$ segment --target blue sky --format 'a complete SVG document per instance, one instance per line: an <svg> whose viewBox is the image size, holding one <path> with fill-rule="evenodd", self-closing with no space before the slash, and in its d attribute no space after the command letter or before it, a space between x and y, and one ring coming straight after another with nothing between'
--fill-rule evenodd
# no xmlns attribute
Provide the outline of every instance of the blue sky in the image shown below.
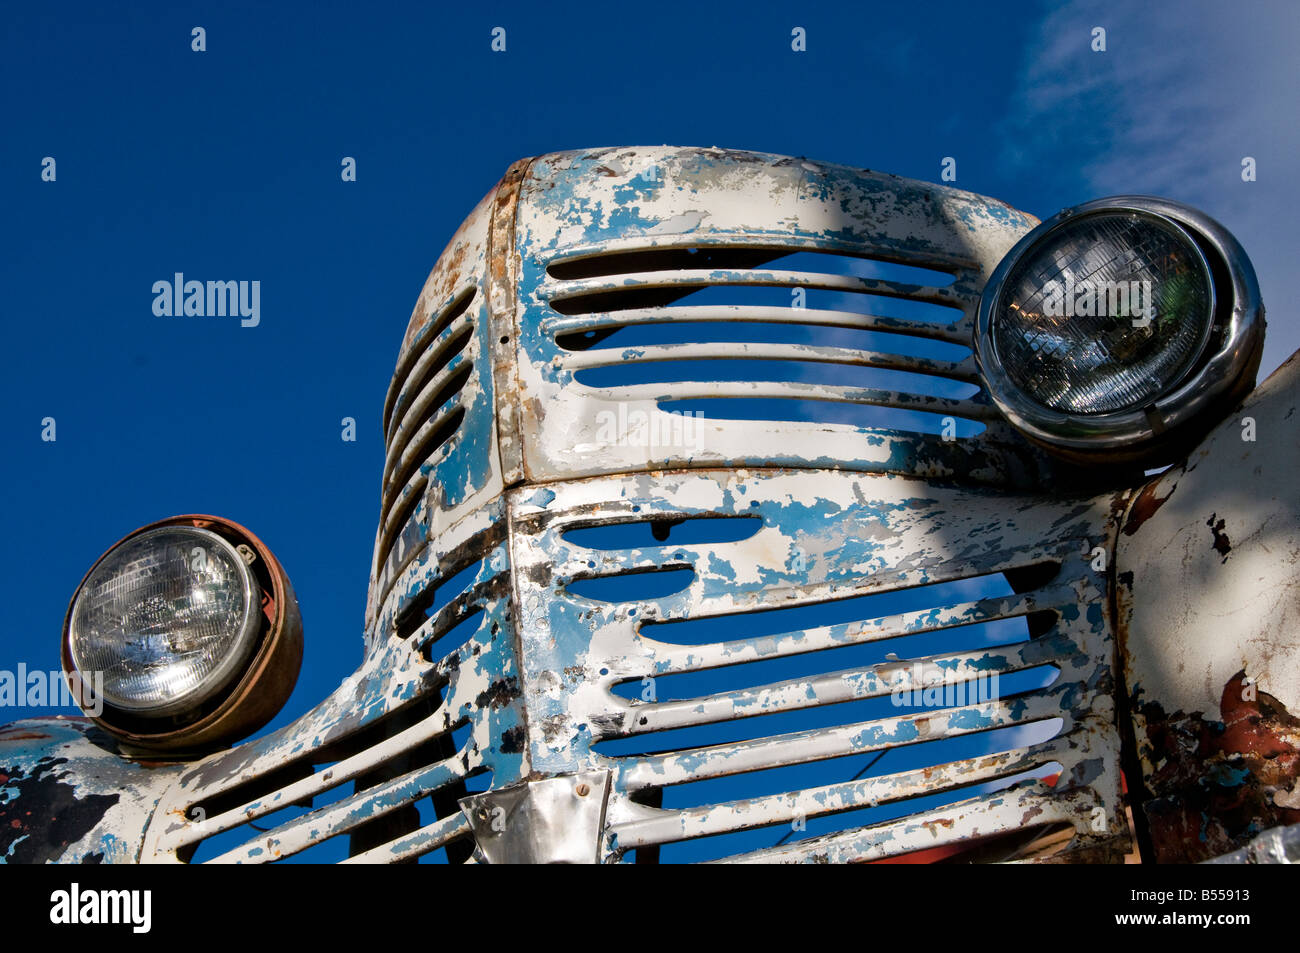
<svg viewBox="0 0 1300 953"><path fill-rule="evenodd" d="M179 512L215 512L248 525L286 565L302 605L307 645L302 677L278 724L304 712L357 666L383 456L379 414L407 319L428 269L458 224L514 158L560 149L625 144L717 145L799 155L937 181L943 156L956 156L959 187L994 196L1042 217L1075 202L1118 192L1154 192L1197 204L1235 231L1256 263L1270 316L1265 373L1300 346L1300 331L1284 295L1297 244L1296 8L1290 4L1157 3L1130 10L1119 4L747 4L715 9L700 3L643 4L309 4L297 10L260 4L10 5L0 43L0 215L5 343L0 393L6 544L0 554L6 610L0 668L57 668L60 621L81 574L109 544L138 525ZM260 280L261 322L154 316L152 284L179 271L196 278ZM357 182L340 181L340 157L357 158ZM1107 53L1089 49L1091 27L1107 28ZM507 28L507 52L490 52L492 27ZM1240 160L1256 157L1258 181L1241 182ZM807 52L790 51L792 27L807 29ZM356 443L340 440L342 417L358 420ZM191 51L191 27L207 29L207 51ZM57 441L41 441L42 418L57 419ZM41 181L43 157L55 157L57 181Z"/></svg>

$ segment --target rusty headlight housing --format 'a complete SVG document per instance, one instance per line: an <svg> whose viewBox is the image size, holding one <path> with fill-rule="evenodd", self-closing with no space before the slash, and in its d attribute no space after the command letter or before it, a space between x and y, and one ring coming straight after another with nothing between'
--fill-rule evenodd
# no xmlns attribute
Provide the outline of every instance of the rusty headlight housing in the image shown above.
<svg viewBox="0 0 1300 953"><path fill-rule="evenodd" d="M1264 321L1255 274L1241 246L1221 225L1194 209L1167 200L1124 195L1065 210L1029 233L1004 257L985 288L976 322L975 352L989 394L1007 419L1030 439L1059 455L1078 460L1139 461L1151 466L1173 461L1251 389L1262 351Z"/></svg>
<svg viewBox="0 0 1300 953"><path fill-rule="evenodd" d="M142 748L172 751L208 750L243 736L263 725L282 707L296 681L302 654L301 622L292 589L279 563L256 537L239 525L210 516L181 516L143 527L117 542L93 565L73 596L64 624L62 657L65 671L83 710L119 739Z"/></svg>

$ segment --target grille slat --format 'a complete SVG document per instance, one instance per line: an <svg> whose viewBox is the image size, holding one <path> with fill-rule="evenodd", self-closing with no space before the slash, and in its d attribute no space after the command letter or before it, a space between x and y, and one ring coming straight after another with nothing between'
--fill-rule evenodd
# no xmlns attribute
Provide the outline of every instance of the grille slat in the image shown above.
<svg viewBox="0 0 1300 953"><path fill-rule="evenodd" d="M404 444L412 425L417 425L422 416L427 413L430 404L437 406L441 401L435 403L432 399L450 374L448 364L470 344L472 337L472 325L463 325L447 329L428 349L424 357L412 371L412 377L418 377L418 384L413 387L414 394L409 397L405 391L395 410L394 416L386 432L386 441L391 450L394 444Z"/></svg>
<svg viewBox="0 0 1300 953"><path fill-rule="evenodd" d="M314 798L344 783L348 782L451 729L445 713L439 712L367 750L338 762L325 771L315 773L309 777L280 789L265 797L256 799L205 820L201 827L187 827L164 839L162 844L166 849L177 850L211 836L259 819L285 806Z"/></svg>
<svg viewBox="0 0 1300 953"><path fill-rule="evenodd" d="M605 474L629 474L689 467L835 467L1030 489L1053 464L994 413L985 394L970 353L974 318L985 280L1009 248L1034 224L1031 218L979 197L864 171L762 156L738 160L711 150L633 150L567 155L557 163L532 163L515 207L517 264L518 423L529 479L540 483ZM852 352L782 350L770 336L748 341L735 337L739 325L800 330L799 344ZM672 343L684 360L727 362L684 382L677 367L657 378L649 365L670 363L671 354L654 348ZM649 390L622 385L602 351L622 353L632 386L645 379L663 380ZM850 373L854 370L927 374L926 381L888 381L864 372L860 387ZM686 413L705 420L703 431L658 437ZM665 176L644 182L629 164L644 160ZM844 330L894 338L848 342ZM625 416L649 420L642 432L622 425ZM742 394L731 381L735 374L753 387ZM967 404L922 403L925 398L967 400ZM677 341L678 327L689 324L692 338Z"/></svg>
<svg viewBox="0 0 1300 953"><path fill-rule="evenodd" d="M331 837L346 833L358 826L360 817L370 821L430 795L442 788L465 778L462 753L430 766L399 777L303 815L264 834L256 840L217 857L210 863L260 863L276 861L293 855Z"/></svg>
<svg viewBox="0 0 1300 953"><path fill-rule="evenodd" d="M635 308L618 311L595 311L566 316L551 312L542 319L542 329L558 338L579 332L629 326L670 324L676 322L742 323L808 326L812 328L847 329L883 332L965 346L970 344L970 329L959 322L941 323L828 309L730 304L709 305L671 305L655 308Z"/></svg>
<svg viewBox="0 0 1300 953"><path fill-rule="evenodd" d="M460 395L474 368L472 360L460 355L445 369L442 378L429 383L432 390L425 414L420 418L419 425L405 442L392 444L386 462L384 475L386 490L389 494L407 484L415 468L426 460L451 438L451 433L440 433L448 420L460 406Z"/></svg>
<svg viewBox="0 0 1300 953"><path fill-rule="evenodd" d="M625 849L765 827L861 808L873 807L956 790L998 780L1050 764L1055 756L1053 745L1045 743L971 759L949 762L940 766L750 799L712 804L705 807L659 812L655 815L615 826L619 847Z"/></svg>
<svg viewBox="0 0 1300 953"><path fill-rule="evenodd" d="M457 333L449 329L455 320L468 311L476 296L477 287L471 286L458 291L417 336L416 340L407 345L391 380L385 402L383 421L385 433L391 432L394 419L411 396L408 386L412 377L419 374L418 365L434 359L432 352L437 348L438 338L446 338Z"/></svg>
<svg viewBox="0 0 1300 953"><path fill-rule="evenodd" d="M396 537L411 519L428 483L428 473L423 468L438 451L449 445L463 420L464 412L458 391L448 399L431 418L422 425L396 462L398 469L390 480L390 487L397 487L386 492L381 521L381 548L385 553L390 550ZM466 365L467 371L473 366Z"/></svg>
<svg viewBox="0 0 1300 953"><path fill-rule="evenodd" d="M1021 818L1031 813L1035 828L1062 824L1075 828L1076 818L1096 806L1095 794L1082 789L1044 798L1039 787L1024 787L1001 793L989 793L962 804L960 810L953 810L959 805L945 805L887 822L797 842L720 858L715 863L867 863L929 849L975 841L1008 831L1006 824L997 819L1004 813Z"/></svg>
<svg viewBox="0 0 1300 953"><path fill-rule="evenodd" d="M571 248L549 263L546 270L548 277L565 280L592 278L616 274L694 269L721 270L754 269L781 264L783 270L832 274L846 274L912 283L924 282L935 287L945 287L953 283L956 273L971 269L972 263L966 258L930 255L868 254L854 246L823 242L812 244L773 242L739 245L732 238L701 244L658 244L647 247L614 242L605 247Z"/></svg>
<svg viewBox="0 0 1300 953"><path fill-rule="evenodd" d="M865 368L876 368L932 375L967 382L977 382L980 376L972 356L960 361L942 361L921 357L838 347L821 347L795 344L779 345L756 343L735 344L706 342L701 344L674 344L641 346L636 348L591 350L574 354L565 361L576 372L591 368L683 361L727 360L813 362Z"/></svg>
<svg viewBox="0 0 1300 953"><path fill-rule="evenodd" d="M899 819L788 844L720 858L714 863L831 863L870 862L923 850L974 841L986 836L1006 833L1007 825L999 819L1002 814L1018 817L1032 816L1036 827L1060 823L1073 827L1079 814L1085 813L1097 804L1096 796L1086 790L1077 790L1044 798L1040 786L1029 786L1002 793L989 793L960 804L949 804Z"/></svg>
<svg viewBox="0 0 1300 953"><path fill-rule="evenodd" d="M1010 702L1000 701L913 713L875 720L711 746L607 760L618 768L620 781L631 791L687 783L871 752L887 751L922 738L949 738L1055 718L1064 716L1063 734L1072 730L1072 718L1061 710L1060 696L1080 687L1074 683L1027 695Z"/></svg>
<svg viewBox="0 0 1300 953"><path fill-rule="evenodd" d="M397 578L423 551L431 531L432 514L420 507L431 480L443 487L453 482L448 473L462 465L476 472L477 479L457 483L465 499L449 494L435 501L439 507L457 508L488 489L480 480L493 481L494 469L482 463L492 451L482 439L462 454L462 433L491 433L494 421L491 363L488 359L486 294L487 250L494 195L485 197L457 232L430 273L410 321L385 402L382 427L385 437L385 461L380 484L380 509L367 606L367 644L374 644L373 626Z"/></svg>
<svg viewBox="0 0 1300 953"><path fill-rule="evenodd" d="M632 296L646 289L672 289L684 292L711 287L752 287L799 288L906 299L943 306L953 312L947 320L951 322L966 318L977 301L968 294L948 288L899 283L852 276L792 271L773 271L758 269L738 271L713 271L684 269L670 272L625 273L604 277L561 282L546 282L539 287L538 294L560 314L573 314L599 310L617 310L605 308L593 309L588 305L591 298L619 295Z"/></svg>
<svg viewBox="0 0 1300 953"><path fill-rule="evenodd" d="M813 678L777 682L753 688L664 703L631 705L629 722L637 732L651 732L764 715L801 708L888 697L897 692L923 691L925 684L916 682L916 665L928 675L936 674L973 682L982 676L1003 675L1068 659L1079 651L1073 638L1059 634L1004 648L983 649L977 653L939 655L870 668L835 671Z"/></svg>
<svg viewBox="0 0 1300 953"><path fill-rule="evenodd" d="M467 819L462 812L438 820L388 844L382 845L349 857L341 863L352 864L396 863L418 858L457 841L471 837L472 833Z"/></svg>
<svg viewBox="0 0 1300 953"><path fill-rule="evenodd" d="M641 636L656 641L654 652L655 668L636 675L660 675L738 665L746 662L795 656L857 644L891 642L964 626L1023 617L1035 612L1073 607L1071 583L1064 583L1011 597L996 597L877 618L777 632L755 638L700 644L675 641L674 631L689 623L667 621L641 627ZM783 612L779 607L762 613L728 617L704 617L716 620L730 618L739 626L762 620L760 616ZM907 588L881 589L864 598L908 592Z"/></svg>
<svg viewBox="0 0 1300 953"><path fill-rule="evenodd" d="M618 397L628 401L661 402L706 399L718 400L755 398L777 400L799 400L829 404L864 404L872 407L920 411L983 421L995 422L1002 419L996 408L985 400L966 399L962 400L896 391L793 382L765 381L713 381L628 385L617 388Z"/></svg>

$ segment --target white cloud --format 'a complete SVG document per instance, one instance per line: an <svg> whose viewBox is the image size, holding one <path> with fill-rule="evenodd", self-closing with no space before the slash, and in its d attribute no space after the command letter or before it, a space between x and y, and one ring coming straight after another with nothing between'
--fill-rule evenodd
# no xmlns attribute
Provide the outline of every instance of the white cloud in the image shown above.
<svg viewBox="0 0 1300 953"><path fill-rule="evenodd" d="M1300 6L1292 2L1223 4L1202 1L1129 5L1078 0L1048 14L1032 38L1010 116L1003 125L1007 159L1021 168L1050 176L1080 170L1092 197L1126 192L1162 195L1192 204L1219 220L1237 236L1255 265L1269 318L1261 378L1300 348L1300 314L1292 287L1300 262L1297 221L1300 199L1300 70L1295 66L1300 39ZM1247 155L1257 159L1257 182L1242 182L1241 161ZM1106 29L1107 52L1091 50L1092 28Z"/></svg>

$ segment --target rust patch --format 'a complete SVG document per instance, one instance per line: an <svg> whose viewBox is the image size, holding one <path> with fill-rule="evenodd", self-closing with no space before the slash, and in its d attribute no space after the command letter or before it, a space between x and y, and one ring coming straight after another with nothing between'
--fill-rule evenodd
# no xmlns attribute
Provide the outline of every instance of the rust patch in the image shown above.
<svg viewBox="0 0 1300 953"><path fill-rule="evenodd" d="M519 691L514 678L504 678L493 681L489 687L476 696L474 703L477 708L481 710L489 708L502 708L518 697Z"/></svg>
<svg viewBox="0 0 1300 953"><path fill-rule="evenodd" d="M1167 500L1171 498L1177 487L1177 482L1170 487L1169 492L1163 496L1156 496L1161 481L1156 479L1140 491L1134 500L1123 528L1123 533L1127 536L1132 536L1148 519L1152 517Z"/></svg>
<svg viewBox="0 0 1300 953"><path fill-rule="evenodd" d="M503 733L500 745L500 750L504 753L518 753L524 750L526 738L524 730L522 726L515 726Z"/></svg>
<svg viewBox="0 0 1300 953"><path fill-rule="evenodd" d="M1146 781L1153 796L1144 808L1157 861L1183 863L1202 861L1241 848L1256 834L1269 827L1300 822L1300 809L1279 805L1277 795L1286 802L1300 775L1300 721L1272 696L1254 687L1242 670L1226 683L1221 699L1221 721L1207 720L1200 712L1165 714L1158 704L1148 703L1140 708L1152 750L1148 756L1154 769Z"/></svg>
<svg viewBox="0 0 1300 953"><path fill-rule="evenodd" d="M0 732L0 740L5 742L23 740L46 740L51 737L46 734L29 731L17 731L10 731Z"/></svg>

